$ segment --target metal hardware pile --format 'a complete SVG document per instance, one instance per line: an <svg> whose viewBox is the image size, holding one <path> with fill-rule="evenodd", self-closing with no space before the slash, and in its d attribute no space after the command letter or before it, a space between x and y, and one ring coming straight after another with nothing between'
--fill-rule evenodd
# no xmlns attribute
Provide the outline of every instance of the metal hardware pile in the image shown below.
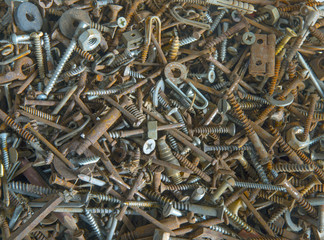
<svg viewBox="0 0 324 240"><path fill-rule="evenodd" d="M294 0L160 0L5 0L0 2L0 141L1 145L0 182L0 222L2 239L77 239L165 240L207 239L324 239L324 123L324 8L322 2Z"/></svg>

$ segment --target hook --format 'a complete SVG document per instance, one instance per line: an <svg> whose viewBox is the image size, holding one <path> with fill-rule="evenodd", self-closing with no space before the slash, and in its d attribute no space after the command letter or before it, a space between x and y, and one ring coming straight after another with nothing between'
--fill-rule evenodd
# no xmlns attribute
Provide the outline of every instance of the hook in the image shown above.
<svg viewBox="0 0 324 240"><path fill-rule="evenodd" d="M148 16L145 22L145 38L144 45L142 53L142 62L143 64L146 60L148 54L149 48L151 42L151 38L153 29L153 24L156 24L155 35L155 37L160 46L161 44L161 22L159 17L157 16Z"/></svg>

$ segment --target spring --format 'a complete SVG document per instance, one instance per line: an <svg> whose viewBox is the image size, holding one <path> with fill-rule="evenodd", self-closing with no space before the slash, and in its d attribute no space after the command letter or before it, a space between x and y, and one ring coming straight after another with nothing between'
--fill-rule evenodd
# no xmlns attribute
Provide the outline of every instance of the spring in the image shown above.
<svg viewBox="0 0 324 240"><path fill-rule="evenodd" d="M46 240L47 239L43 234L42 232L38 231L34 232L31 234L38 240Z"/></svg>
<svg viewBox="0 0 324 240"><path fill-rule="evenodd" d="M212 88L214 88L216 90L220 90L229 85L229 82L228 82L222 81L224 82L217 83L212 86Z"/></svg>
<svg viewBox="0 0 324 240"><path fill-rule="evenodd" d="M240 102L240 103L242 110L257 109L259 109L263 107L264 105L262 103L254 102Z"/></svg>
<svg viewBox="0 0 324 240"><path fill-rule="evenodd" d="M123 205L133 207L141 207L154 208L158 208L162 206L157 202L147 201L126 201L128 202L124 202Z"/></svg>
<svg viewBox="0 0 324 240"><path fill-rule="evenodd" d="M110 32L110 29L109 28L97 23L91 21L90 24L90 28L93 28L99 31L104 32Z"/></svg>
<svg viewBox="0 0 324 240"><path fill-rule="evenodd" d="M48 195L52 194L56 192L57 191L46 187L38 186L30 184L20 182L16 181L11 181L13 182L8 183L8 188L20 193L31 192L29 193L34 193L40 195Z"/></svg>
<svg viewBox="0 0 324 240"><path fill-rule="evenodd" d="M255 132L241 108L238 102L237 102L233 93L230 93L228 96L229 103L231 104L233 108L235 113L237 114L239 119L243 124L244 128L247 133L248 136L251 136L256 133Z"/></svg>
<svg viewBox="0 0 324 240"><path fill-rule="evenodd" d="M284 232L284 229L279 227L272 223L269 223L269 227L273 230L273 232L280 236L282 236Z"/></svg>
<svg viewBox="0 0 324 240"><path fill-rule="evenodd" d="M187 37L189 38L185 38L179 41L179 47L187 45L192 43L198 40L199 39L197 39L194 37Z"/></svg>
<svg viewBox="0 0 324 240"><path fill-rule="evenodd" d="M279 191L286 192L286 188L279 186L267 184L252 183L248 182L240 182L236 181L235 184L236 187L246 188L253 189L259 189L271 191Z"/></svg>
<svg viewBox="0 0 324 240"><path fill-rule="evenodd" d="M100 89L96 90L90 90L84 93L84 95L91 96L96 96L109 95L118 93L120 91L117 89Z"/></svg>
<svg viewBox="0 0 324 240"><path fill-rule="evenodd" d="M167 197L163 196L158 193L154 192L150 190L145 190L147 189L143 190L143 193L150 199L154 201L156 201L163 205L173 203L173 200L172 200Z"/></svg>
<svg viewBox="0 0 324 240"><path fill-rule="evenodd" d="M314 26L317 28L322 28L320 27L324 26L324 18L323 18L319 20L318 20L316 24Z"/></svg>
<svg viewBox="0 0 324 240"><path fill-rule="evenodd" d="M193 129L192 128L193 132L198 133L202 133L206 134L213 133L217 133L224 134L229 132L228 128L224 127L215 127L209 126L206 126L202 127L198 127Z"/></svg>
<svg viewBox="0 0 324 240"><path fill-rule="evenodd" d="M313 165L309 165L303 164L305 165L295 164L277 164L273 166L273 169L278 172L309 172L314 171L314 167Z"/></svg>
<svg viewBox="0 0 324 240"><path fill-rule="evenodd" d="M52 114L45 113L34 108L25 106L20 106L20 108L24 110L26 112L35 116L45 119L49 121L55 122L57 120L55 116L51 115Z"/></svg>
<svg viewBox="0 0 324 240"><path fill-rule="evenodd" d="M117 204L120 203L120 200L112 196L100 193L92 193L90 194L91 198L95 198L96 199L100 202L104 202L115 203Z"/></svg>
<svg viewBox="0 0 324 240"><path fill-rule="evenodd" d="M161 176L161 181L164 183L171 183L171 181L167 176L162 173Z"/></svg>
<svg viewBox="0 0 324 240"><path fill-rule="evenodd" d="M60 17L61 15L62 17L63 12L55 9L53 8L49 8L47 9L46 9L48 14Z"/></svg>
<svg viewBox="0 0 324 240"><path fill-rule="evenodd" d="M195 189L199 187L199 184L193 183L195 184L182 184L174 185L176 184L165 185L165 189L171 191L176 191L174 190L181 191L190 190Z"/></svg>
<svg viewBox="0 0 324 240"><path fill-rule="evenodd" d="M29 142L35 142L36 140L34 136L30 134L27 130L24 129L19 125L15 122L14 121L11 117L7 116L5 119L5 124L12 128L15 131L20 135L26 140Z"/></svg>
<svg viewBox="0 0 324 240"><path fill-rule="evenodd" d="M205 173L197 167L190 162L186 157L178 153L174 152L173 153L173 154L178 160L182 165L186 167L192 171L201 178L207 182L210 182L211 180L211 178Z"/></svg>
<svg viewBox="0 0 324 240"><path fill-rule="evenodd" d="M86 209L85 211L85 215L90 223L90 225L95 233L99 240L103 239L98 225L93 216L91 212Z"/></svg>
<svg viewBox="0 0 324 240"><path fill-rule="evenodd" d="M252 231L254 232L250 226L242 220L239 216L235 215L231 212L225 207L224 209L224 213L234 222L246 231L248 232L252 232Z"/></svg>
<svg viewBox="0 0 324 240"><path fill-rule="evenodd" d="M78 47L76 47L75 49L75 53L76 51L80 56L89 61L93 62L95 59L93 55L88 52L85 51Z"/></svg>
<svg viewBox="0 0 324 240"><path fill-rule="evenodd" d="M45 159L44 160L45 164L47 165L51 164L54 158L54 153L52 152L48 152L48 153Z"/></svg>
<svg viewBox="0 0 324 240"><path fill-rule="evenodd" d="M45 71L43 59L43 56L41 42L41 38L40 40L41 35L37 33L32 33L31 36L33 38L34 44L35 52L38 68L39 75L41 79L44 79L45 77Z"/></svg>
<svg viewBox="0 0 324 240"><path fill-rule="evenodd" d="M211 147L206 150L209 151L247 151L252 149L253 148L249 145L245 145L241 147L240 147L237 145L216 145L214 146L209 146Z"/></svg>
<svg viewBox="0 0 324 240"><path fill-rule="evenodd" d="M324 44L324 33L323 33L318 29L313 26L309 27L309 29L310 33L314 36L323 44Z"/></svg>
<svg viewBox="0 0 324 240"><path fill-rule="evenodd" d="M176 59L179 49L180 45L179 47L179 37L177 36L173 38L169 53L168 59L170 60L168 61L174 61Z"/></svg>
<svg viewBox="0 0 324 240"><path fill-rule="evenodd" d="M258 193L258 197L268 200L272 201L273 202L278 204L283 205L287 203L287 200L283 198L278 196L279 195L274 195L270 197L269 196L267 192L262 190Z"/></svg>
<svg viewBox="0 0 324 240"><path fill-rule="evenodd" d="M266 14L263 14L258 17L254 19L255 22L260 23L269 18L270 14L269 16L269 13L264 13Z"/></svg>
<svg viewBox="0 0 324 240"><path fill-rule="evenodd" d="M324 174L323 170L318 167L314 162L307 157L304 153L299 150L294 149L295 151L285 142L283 138L280 134L279 131L271 126L269 126L269 129L272 135L273 135L278 139L278 143L279 145L289 157L296 153L299 158L306 164L311 165L314 167L314 171L323 181L324 179Z"/></svg>
<svg viewBox="0 0 324 240"><path fill-rule="evenodd" d="M124 108L128 111L134 116L138 119L140 125L144 120L145 122L146 118L144 114L138 110L135 104L132 104L127 106Z"/></svg>
<svg viewBox="0 0 324 240"><path fill-rule="evenodd" d="M252 149L251 151L248 151L249 157L250 155L250 160L252 165L255 169L259 176L262 182L266 184L270 184L270 183L269 179L268 179L263 167L261 165L257 160L258 159L256 154L253 148Z"/></svg>
<svg viewBox="0 0 324 240"><path fill-rule="evenodd" d="M241 92L238 92L238 95L240 99L248 100L254 102L260 102L260 103L269 105L269 102L265 99L261 97L254 95Z"/></svg>
<svg viewBox="0 0 324 240"><path fill-rule="evenodd" d="M268 222L266 223L271 224L277 221L279 217L285 213L288 209L288 207L286 206L282 206L274 212L271 217L268 221Z"/></svg>
<svg viewBox="0 0 324 240"><path fill-rule="evenodd" d="M80 74L86 70L88 68L85 66L81 66L83 65L79 66L69 71L64 73L64 76L67 77L72 77Z"/></svg>

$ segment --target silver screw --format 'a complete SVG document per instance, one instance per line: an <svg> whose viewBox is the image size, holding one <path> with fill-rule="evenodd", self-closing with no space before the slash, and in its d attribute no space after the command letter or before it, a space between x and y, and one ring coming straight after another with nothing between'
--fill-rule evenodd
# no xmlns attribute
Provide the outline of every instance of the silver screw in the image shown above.
<svg viewBox="0 0 324 240"><path fill-rule="evenodd" d="M36 57L38 68L39 75L41 79L44 79L45 77L45 71L43 59L43 56L41 42L41 37L43 36L43 32L34 32L30 35L33 40L34 44Z"/></svg>
<svg viewBox="0 0 324 240"><path fill-rule="evenodd" d="M224 61L226 57L226 54L227 50L226 52L227 44L228 40L226 38L221 44L220 54L220 58L221 62L225 62ZM229 23L228 22L224 22L223 25L223 33L227 31L229 26Z"/></svg>
<svg viewBox="0 0 324 240"><path fill-rule="evenodd" d="M227 9L223 9L219 12L221 13L217 16L212 24L208 33L208 35L211 35L214 31L220 22L222 18L223 18L225 14L228 10Z"/></svg>
<svg viewBox="0 0 324 240"><path fill-rule="evenodd" d="M9 156L7 144L7 138L9 134L7 133L2 133L0 134L1 144L1 148L3 159L3 163L4 167L7 172L9 171Z"/></svg>
<svg viewBox="0 0 324 240"><path fill-rule="evenodd" d="M87 208L85 211L85 215L87 218L92 228L99 240L103 239L99 227L92 214Z"/></svg>

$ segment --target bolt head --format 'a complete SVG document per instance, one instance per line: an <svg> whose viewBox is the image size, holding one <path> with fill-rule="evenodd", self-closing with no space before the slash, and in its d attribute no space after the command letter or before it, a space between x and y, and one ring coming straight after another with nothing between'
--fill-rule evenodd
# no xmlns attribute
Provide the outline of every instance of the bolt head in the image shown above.
<svg viewBox="0 0 324 240"><path fill-rule="evenodd" d="M9 136L9 133L5 132L1 132L3 133L0 133L0 138L5 139Z"/></svg>
<svg viewBox="0 0 324 240"><path fill-rule="evenodd" d="M238 50L235 48L231 46L227 48L228 53L233 56L236 56L238 54Z"/></svg>

